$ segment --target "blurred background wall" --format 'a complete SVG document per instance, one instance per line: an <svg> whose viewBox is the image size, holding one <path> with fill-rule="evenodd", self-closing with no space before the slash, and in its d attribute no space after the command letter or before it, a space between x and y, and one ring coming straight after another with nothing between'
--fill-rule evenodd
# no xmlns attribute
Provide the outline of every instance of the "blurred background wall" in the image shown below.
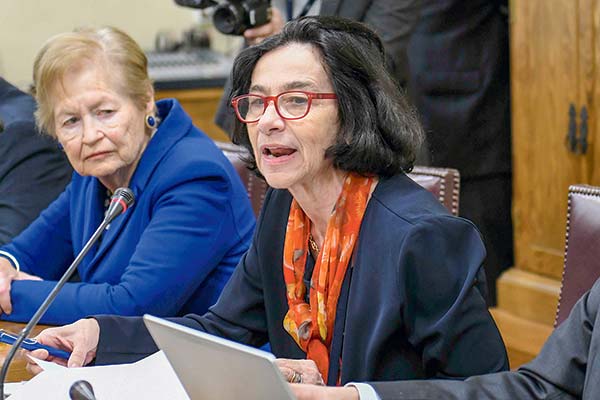
<svg viewBox="0 0 600 400"><path fill-rule="evenodd" d="M22 88L26 88L31 83L31 72L34 58L37 51L50 36L82 26L112 25L123 29L142 45L143 49L150 49L154 47L155 34L160 31L171 31L179 35L182 31L191 27L200 19L198 12L178 6L171 0L0 0L0 76Z"/></svg>

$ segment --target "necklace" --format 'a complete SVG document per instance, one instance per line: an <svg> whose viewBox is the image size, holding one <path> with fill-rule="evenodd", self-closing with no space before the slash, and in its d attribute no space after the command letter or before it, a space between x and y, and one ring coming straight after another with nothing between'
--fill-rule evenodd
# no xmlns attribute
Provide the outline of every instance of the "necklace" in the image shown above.
<svg viewBox="0 0 600 400"><path fill-rule="evenodd" d="M319 248L312 235L313 234L309 234L308 242L309 244L310 250L314 258L315 258L318 256L319 252Z"/></svg>

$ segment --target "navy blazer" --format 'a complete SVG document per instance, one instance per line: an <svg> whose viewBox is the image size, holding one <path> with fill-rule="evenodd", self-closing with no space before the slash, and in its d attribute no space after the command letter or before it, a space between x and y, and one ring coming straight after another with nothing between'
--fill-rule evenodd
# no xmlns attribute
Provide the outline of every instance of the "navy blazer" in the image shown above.
<svg viewBox="0 0 600 400"><path fill-rule="evenodd" d="M479 376L468 379L464 382L442 381L423 381L375 383L373 385L383 400L406 400L445 399L452 400L467 399L490 400L512 400L516 399L547 400L596 400L600 395L600 281L597 280L592 289L583 296L573 308L568 318L554 330L537 357L532 361L515 371Z"/></svg>
<svg viewBox="0 0 600 400"><path fill-rule="evenodd" d="M502 339L488 311L481 292L483 283L481 265L485 252L478 231L469 221L451 216L434 197L403 174L379 182L367 206L353 258L346 313L338 313L334 343L342 344L341 382L441 377L458 378L508 369L508 363ZM277 357L300 359L307 357L281 325L288 308L282 268L283 246L291 198L287 190L271 190L266 197L252 245L241 261L218 301L205 316L191 315L174 320L188 326L250 345L260 346L269 341L273 352ZM139 319L128 319L103 316L98 318L102 330L96 359L99 364L128 361L138 358L157 349ZM123 353L136 353L132 358ZM338 325L345 316L343 326Z"/></svg>
<svg viewBox="0 0 600 400"><path fill-rule="evenodd" d="M62 151L58 148L57 143L48 136L40 134L36 128L34 118L35 100L0 77L0 117L4 125L4 131L0 133L0 245L7 243L33 221L64 189L71 177L72 169Z"/></svg>
<svg viewBox="0 0 600 400"><path fill-rule="evenodd" d="M145 150L130 182L130 187L135 196L135 203L126 213L114 220L101 238L101 242L93 247L77 269L81 282L67 283L41 320L43 323L64 324L92 314L106 313L125 315L139 315L150 313L166 316L182 315L191 312L203 313L214 303L238 262L250 244L255 220L245 188L234 168L210 138L193 126L190 118L176 100L162 100L157 103L161 124ZM13 281L11 292L14 313L2 319L27 322L103 219L106 190L96 177L82 177L75 173L66 191L33 223L11 243L1 248L15 257L23 271L42 277L44 281Z"/></svg>

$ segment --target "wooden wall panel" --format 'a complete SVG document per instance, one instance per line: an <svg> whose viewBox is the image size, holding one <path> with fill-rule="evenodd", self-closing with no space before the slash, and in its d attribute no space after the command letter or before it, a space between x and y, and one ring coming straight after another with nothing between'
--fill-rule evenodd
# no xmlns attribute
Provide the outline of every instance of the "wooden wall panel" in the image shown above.
<svg viewBox="0 0 600 400"><path fill-rule="evenodd" d="M209 136L215 140L227 142L231 141L221 128L214 124L213 120L223 92L222 88L206 88L202 89L170 90L157 91L156 99L169 98L176 98L191 117L195 125L202 130Z"/></svg>
<svg viewBox="0 0 600 400"><path fill-rule="evenodd" d="M576 2L559 0L514 0L511 5L511 68L514 195L515 257L515 267L559 280L561 276L566 214L566 204L568 185L582 181L581 164L577 157L568 152L565 143L568 121L569 103L578 103L578 17Z"/></svg>

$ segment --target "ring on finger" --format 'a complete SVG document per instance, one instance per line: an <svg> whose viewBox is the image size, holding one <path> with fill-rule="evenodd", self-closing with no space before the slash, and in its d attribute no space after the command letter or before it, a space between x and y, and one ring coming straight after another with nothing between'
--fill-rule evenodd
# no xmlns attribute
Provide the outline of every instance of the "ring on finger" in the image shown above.
<svg viewBox="0 0 600 400"><path fill-rule="evenodd" d="M293 374L290 380L291 383L302 383L303 381L303 379L302 374L294 370L293 373Z"/></svg>

